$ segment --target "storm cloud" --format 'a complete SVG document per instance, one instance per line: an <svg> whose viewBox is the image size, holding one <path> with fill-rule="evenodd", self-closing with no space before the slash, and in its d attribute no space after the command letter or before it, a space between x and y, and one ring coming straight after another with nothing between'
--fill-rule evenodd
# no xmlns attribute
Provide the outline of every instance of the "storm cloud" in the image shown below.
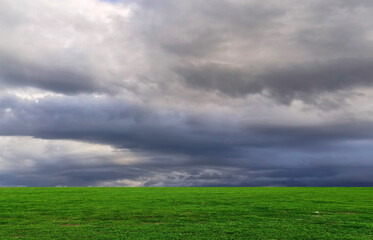
<svg viewBox="0 0 373 240"><path fill-rule="evenodd" d="M351 89L361 87L371 87L373 83L373 71L371 66L373 65L373 59L339 59L323 63L317 62L305 63L280 69L275 68L261 74L253 74L244 70L232 68L217 64L205 66L196 66L180 67L176 70L185 80L187 84L198 89L216 90L228 95L238 97L241 95L254 94L262 94L266 92L270 96L281 103L289 104L293 99L300 99L309 103L311 99L322 93L329 92L337 92L338 90Z"/></svg>
<svg viewBox="0 0 373 240"><path fill-rule="evenodd" d="M0 186L373 186L373 109L373 50L373 5L367 1L312 1L305 3L291 0L281 1L239 1L235 0L209 1L127 0L115 1L82 0L57 3L23 0L18 2L3 0L0 5Z"/></svg>

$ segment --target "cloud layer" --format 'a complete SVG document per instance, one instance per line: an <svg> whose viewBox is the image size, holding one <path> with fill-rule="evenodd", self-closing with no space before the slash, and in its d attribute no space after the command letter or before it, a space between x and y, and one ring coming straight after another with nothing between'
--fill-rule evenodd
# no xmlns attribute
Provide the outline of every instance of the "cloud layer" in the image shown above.
<svg viewBox="0 0 373 240"><path fill-rule="evenodd" d="M0 186L373 186L373 105L373 51L372 4L367 1L311 1L306 3L290 0L280 1L246 1L234 0L210 1L126 0L120 1L70 0L57 3L25 0L0 2L0 146Z"/></svg>

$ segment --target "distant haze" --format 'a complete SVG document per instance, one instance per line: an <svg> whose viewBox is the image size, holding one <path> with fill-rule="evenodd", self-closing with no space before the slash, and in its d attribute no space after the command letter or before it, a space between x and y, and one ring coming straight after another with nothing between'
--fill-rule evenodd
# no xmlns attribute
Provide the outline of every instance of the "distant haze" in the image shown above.
<svg viewBox="0 0 373 240"><path fill-rule="evenodd" d="M373 186L373 1L321 0L302 1L290 0L128 0L119 1L82 0L47 1L39 0L0 0L0 186Z"/></svg>

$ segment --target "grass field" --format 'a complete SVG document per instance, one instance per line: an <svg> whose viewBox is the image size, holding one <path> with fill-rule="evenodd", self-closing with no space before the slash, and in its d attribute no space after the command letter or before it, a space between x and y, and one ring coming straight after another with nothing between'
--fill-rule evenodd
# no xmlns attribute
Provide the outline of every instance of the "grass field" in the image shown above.
<svg viewBox="0 0 373 240"><path fill-rule="evenodd" d="M0 239L145 239L360 239L373 239L373 188L0 188Z"/></svg>

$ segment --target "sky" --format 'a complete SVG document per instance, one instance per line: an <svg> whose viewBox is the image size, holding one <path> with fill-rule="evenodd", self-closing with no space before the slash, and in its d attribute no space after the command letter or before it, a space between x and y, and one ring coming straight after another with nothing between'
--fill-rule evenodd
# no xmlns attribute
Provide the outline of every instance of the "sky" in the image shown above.
<svg viewBox="0 0 373 240"><path fill-rule="evenodd" d="M70 0L58 1L36 0L0 0L0 186L116 186L120 187L199 186L373 186L373 2L368 0L314 0L308 1L286 0L120 0L113 1L93 0Z"/></svg>

